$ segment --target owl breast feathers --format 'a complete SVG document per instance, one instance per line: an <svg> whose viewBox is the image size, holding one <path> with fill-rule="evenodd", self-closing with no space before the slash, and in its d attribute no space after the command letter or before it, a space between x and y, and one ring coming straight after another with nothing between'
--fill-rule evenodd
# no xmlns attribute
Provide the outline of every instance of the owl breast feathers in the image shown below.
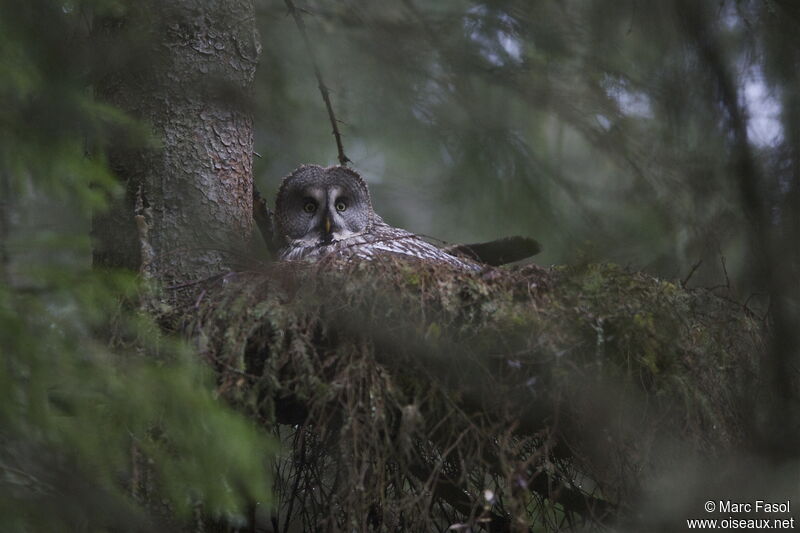
<svg viewBox="0 0 800 533"><path fill-rule="evenodd" d="M325 168L317 165L303 165L284 179L278 193L275 212L275 232L280 248L278 253L281 260L318 260L331 255L368 260L388 255L410 258L469 271L479 271L483 267L470 259L450 254L408 231L388 225L373 210L367 185L357 173L345 167L337 166Z"/></svg>

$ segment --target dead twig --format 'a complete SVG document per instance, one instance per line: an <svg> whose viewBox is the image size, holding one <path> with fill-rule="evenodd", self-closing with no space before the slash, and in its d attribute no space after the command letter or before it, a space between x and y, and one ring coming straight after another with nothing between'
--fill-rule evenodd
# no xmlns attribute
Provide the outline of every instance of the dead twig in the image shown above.
<svg viewBox="0 0 800 533"><path fill-rule="evenodd" d="M284 0L290 14L292 15L301 34L310 57L320 93L325 104L330 122L332 127L332 133L335 138L338 154L338 160L341 165L346 166L350 159L345 155L341 135L337 123L340 122L336 117L330 99L329 90L324 81L311 43L308 37L304 21L301 14L308 11L299 9L295 6L292 0Z"/></svg>
<svg viewBox="0 0 800 533"><path fill-rule="evenodd" d="M682 280L681 285L685 289L689 281L699 267L702 263L702 259L700 259L693 265L686 277Z"/></svg>

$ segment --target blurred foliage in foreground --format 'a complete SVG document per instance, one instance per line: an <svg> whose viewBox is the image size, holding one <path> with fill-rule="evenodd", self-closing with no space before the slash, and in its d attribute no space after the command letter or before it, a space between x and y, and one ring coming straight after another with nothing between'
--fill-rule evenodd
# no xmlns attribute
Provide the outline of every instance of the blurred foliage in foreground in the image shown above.
<svg viewBox="0 0 800 533"><path fill-rule="evenodd" d="M0 513L3 531L152 530L161 516L187 516L200 501L212 515L241 516L245 499L269 502L268 460L272 447L264 432L214 398L212 376L185 345L163 336L137 303L139 285L132 274L91 270L89 224L92 210L103 209L106 195L121 192L103 161L104 142L147 142L142 129L115 110L92 101L88 75L96 58L86 43L89 7L98 12L121 9L121 3L101 1L80 4L44 1L0 3L0 170L0 230L0 458ZM162 502L164 508L145 513L137 504L144 490L148 501Z"/></svg>
<svg viewBox="0 0 800 533"><path fill-rule="evenodd" d="M732 283L745 296L768 285L784 323L797 324L800 112L797 26L800 12L792 0L755 0L639 2L511 0L422 2L306 1L303 10L344 130L346 152L372 184L377 209L393 224L453 241L471 241L514 233L531 234L545 244L544 262L609 259L672 278L685 276L698 259L705 260L691 281L703 285ZM4 360L0 376L0 510L9 529L59 530L67 523L90 529L130 526L143 516L135 510L137 478L159 471L167 482L161 489L177 511L201 499L213 510L235 512L239 495L266 499L264 456L269 449L264 437L209 396L203 371L193 364L186 349L162 337L138 311L131 277L90 270L88 237L90 213L115 186L103 160L104 142L148 142L139 126L91 98L90 76L96 66L137 50L97 50L84 46L93 13L124 11L123 1L5 1L0 4L0 224L0 348ZM274 189L278 178L302 162L333 162L333 145L304 47L282 1L258 2L264 49L257 102L261 192ZM714 399L716 368L710 368L701 395L679 394L692 373L670 382L671 398L688 398L698 426L715 425L704 405L706 392ZM631 356L640 377L684 367L646 344ZM797 411L776 411L767 427L795 458L798 447L779 432L797 427ZM784 328L776 349L796 378L798 331ZM608 349L604 323L595 320L579 331L586 346ZM739 486L749 486L759 472L766 487L783 465L775 461L772 468L739 469ZM653 317L632 315L639 340L663 333ZM682 470L668 489L679 498L687 493ZM607 284L589 271L585 281L588 293ZM795 482L796 470L784 469L781 481ZM156 461L138 472L139 454ZM740 169L742 153L749 154L747 173ZM725 480L711 469L698 477ZM297 346L299 352L314 352L310 343ZM440 327L425 330L435 340Z"/></svg>

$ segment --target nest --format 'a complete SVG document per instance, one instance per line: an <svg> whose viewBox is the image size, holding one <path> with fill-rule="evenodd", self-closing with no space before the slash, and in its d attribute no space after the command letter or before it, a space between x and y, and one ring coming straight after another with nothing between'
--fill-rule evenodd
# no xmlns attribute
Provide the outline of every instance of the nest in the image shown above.
<svg viewBox="0 0 800 533"><path fill-rule="evenodd" d="M370 262L325 261L317 264L276 264L257 272L231 273L197 287L184 305L164 319L191 336L218 374L218 393L276 433L287 444L287 454L274 465L279 505L271 519L307 530L401 530L424 531L482 528L493 531L557 529L580 525L600 528L624 517L649 474L672 461L658 444L674 439L702 454L715 455L743 440L747 400L757 375L756 358L764 351L760 321L737 304L706 291L688 291L668 282L603 264L546 270L532 265L473 274L419 262L387 258Z"/></svg>

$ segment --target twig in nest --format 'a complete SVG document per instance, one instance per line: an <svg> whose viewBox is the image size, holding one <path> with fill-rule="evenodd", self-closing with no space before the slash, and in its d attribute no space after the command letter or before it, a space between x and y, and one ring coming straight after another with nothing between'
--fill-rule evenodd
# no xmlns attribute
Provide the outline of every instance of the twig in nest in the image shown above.
<svg viewBox="0 0 800 533"><path fill-rule="evenodd" d="M731 285L726 266L726 261L724 255L720 255L721 267L724 275L725 283L724 285L717 285L710 288L711 291L718 289L724 289L731 290Z"/></svg>
<svg viewBox="0 0 800 533"><path fill-rule="evenodd" d="M276 242L272 214L268 208L266 202L254 185L253 188L253 218L258 228L264 242L268 250L273 258L277 256L278 246Z"/></svg>
<svg viewBox="0 0 800 533"><path fill-rule="evenodd" d="M699 259L692 267L686 277L683 279L681 283L681 287L686 288L687 284L696 271L702 263L702 259Z"/></svg>
<svg viewBox="0 0 800 533"><path fill-rule="evenodd" d="M337 147L339 163L344 166L350 161L344 152L341 136L337 123L338 121L335 116L329 96L329 90L325 84L312 46L307 34L305 26L300 9L296 8L292 0L284 0L290 14L292 15L301 34L310 57L321 95L326 107Z"/></svg>
<svg viewBox="0 0 800 533"><path fill-rule="evenodd" d="M732 288L731 287L730 281L727 270L725 257L721 254L720 259L722 268L725 278L725 287L728 289Z"/></svg>
<svg viewBox="0 0 800 533"><path fill-rule="evenodd" d="M215 274L208 277L183 283L178 284L165 287L165 290L176 290L188 287L207 282L211 282L223 277L229 274L229 272L222 272L224 273Z"/></svg>
<svg viewBox="0 0 800 533"><path fill-rule="evenodd" d="M149 239L149 231L152 219L152 212L145 199L141 183L137 190L135 202L135 213L134 217L137 228L139 240L141 258L140 265L140 273L144 279L148 279L152 277L152 265L155 257L155 253Z"/></svg>

